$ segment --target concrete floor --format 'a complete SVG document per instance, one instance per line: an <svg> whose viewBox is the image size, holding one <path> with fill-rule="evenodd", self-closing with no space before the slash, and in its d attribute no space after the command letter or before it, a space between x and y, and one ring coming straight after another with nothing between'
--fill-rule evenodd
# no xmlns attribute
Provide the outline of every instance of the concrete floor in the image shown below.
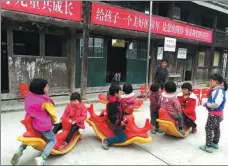
<svg viewBox="0 0 228 166"><path fill-rule="evenodd" d="M198 133L195 135L191 134L187 138L183 139L175 138L167 135L161 134L152 135L153 142L146 144L135 144L125 147L112 147L107 151L102 149L100 140L96 136L92 128L86 124L86 129L82 138L71 152L63 156L53 156L49 157L46 164L49 165L228 165L228 134L227 130L228 122L228 115L225 108L225 119L221 124L221 132L220 149L211 154L205 152L200 150L199 146L205 144L205 131L204 129L207 117L207 111L201 106L197 108L197 115ZM16 139L16 137L22 134L25 130L20 121L24 116L24 112L13 112L1 114L1 165L9 165L12 156L20 144ZM19 164L20 165L34 165L33 157L39 156L41 153L30 147L25 152ZM145 102L143 107L139 112L135 112L136 122L139 127L143 126L146 118L149 118L149 102ZM95 109L98 114L105 106L101 104L95 104ZM57 110L60 116L65 107L58 107Z"/></svg>

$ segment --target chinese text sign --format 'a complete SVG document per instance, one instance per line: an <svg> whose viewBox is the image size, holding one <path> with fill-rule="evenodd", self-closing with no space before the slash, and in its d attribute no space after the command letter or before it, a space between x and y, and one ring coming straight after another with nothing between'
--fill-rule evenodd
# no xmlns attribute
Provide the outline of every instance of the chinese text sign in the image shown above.
<svg viewBox="0 0 228 166"><path fill-rule="evenodd" d="M149 15L127 9L120 8L97 2L92 2L92 6L91 23L101 25L119 28L138 31L148 32L149 19ZM172 36L189 39L208 43L212 43L212 31L194 26L189 25L179 22L170 20L170 19L154 16L152 18L152 33Z"/></svg>
<svg viewBox="0 0 228 166"><path fill-rule="evenodd" d="M7 1L1 2L1 8L11 10L18 11L26 13L41 15L46 16L57 18L65 19L75 21L81 21L82 15L82 2L80 1L55 1L57 0L49 1L40 1L36 0L38 1Z"/></svg>
<svg viewBox="0 0 228 166"><path fill-rule="evenodd" d="M164 47L164 51L175 52L176 48L176 39L174 38L165 37Z"/></svg>

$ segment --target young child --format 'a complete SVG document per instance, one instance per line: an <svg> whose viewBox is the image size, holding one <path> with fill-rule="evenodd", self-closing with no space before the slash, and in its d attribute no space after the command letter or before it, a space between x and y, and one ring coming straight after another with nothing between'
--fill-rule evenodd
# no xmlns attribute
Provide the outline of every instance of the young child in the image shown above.
<svg viewBox="0 0 228 166"><path fill-rule="evenodd" d="M211 76L210 85L211 91L209 95L208 100L204 105L207 108L208 112L208 117L205 129L206 131L206 145L200 146L200 150L201 149L207 152L211 153L213 152L213 148L215 149L219 149L218 142L219 144L220 136L220 123L222 122L223 118L223 112L226 101L226 96L225 92L227 91L227 83L220 74L214 74Z"/></svg>
<svg viewBox="0 0 228 166"><path fill-rule="evenodd" d="M160 84L158 83L153 83L151 86L150 91L151 89L150 100L150 109L151 123L154 127L155 125L155 129L151 130L152 135L153 134L156 134L156 132L161 133L163 132L159 129L159 126L157 122L156 123L156 118L157 120L159 116L158 115L158 110L159 110L161 105L160 96Z"/></svg>
<svg viewBox="0 0 228 166"><path fill-rule="evenodd" d="M161 98L161 107L165 109L166 109L170 116L174 118L178 121L178 125L179 129L178 131L182 134L185 135L185 132L183 130L183 119L181 107L179 102L175 94L177 87L175 83L173 82L167 82L165 85L165 92L162 93Z"/></svg>
<svg viewBox="0 0 228 166"><path fill-rule="evenodd" d="M193 93L192 92L192 85L189 83L184 83L181 88L182 88L182 92L178 95L178 99L181 105L182 110L184 114L184 121L188 126L192 128L192 133L194 133L194 135L197 131L197 126L195 122L196 120L196 112L195 112L197 100L198 100L195 94Z"/></svg>
<svg viewBox="0 0 228 166"><path fill-rule="evenodd" d="M25 118L26 120L29 115L33 118L33 128L40 132L43 137L47 140L47 144L42 153L40 157L35 157L35 161L37 165L44 165L46 160L55 144L56 144L56 137L52 130L53 124L57 123L57 116L54 105L54 102L47 96L49 89L47 80L46 80L39 78L35 78L30 84L30 85L29 89L31 93L27 96L25 98L25 108L26 114ZM11 161L12 165L17 165L21 156L22 156L24 150L26 149L27 145L21 144L18 150L14 155Z"/></svg>
<svg viewBox="0 0 228 166"><path fill-rule="evenodd" d="M70 132L64 143L60 146L59 146L58 150L63 150L70 141L74 135L76 131L78 131L80 128L83 129L85 128L84 120L85 121L87 117L87 109L84 104L81 100L81 97L79 93L75 92L71 94L70 98L70 102L67 106L61 118L61 120L63 119L67 119L72 125ZM53 132L56 134L60 130L62 129L62 124L60 120L60 123L59 123L55 125L54 126Z"/></svg>
<svg viewBox="0 0 228 166"><path fill-rule="evenodd" d="M121 96L120 103L121 101L121 106L123 110L124 112L128 106L133 106L133 108L134 108L136 100L136 96L134 92L133 94L133 88L131 84L124 84L123 89L124 94L122 95Z"/></svg>
<svg viewBox="0 0 228 166"><path fill-rule="evenodd" d="M104 149L108 150L109 146L110 145L111 145L114 143L120 143L126 141L126 136L124 132L124 127L126 122L124 122L123 115L124 117L124 112L121 108L120 101L119 103L120 94L120 90L121 90L120 86L113 84L112 84L109 89L109 93L110 95L109 100L110 98L109 102L106 107L108 119L108 125L111 130L113 130L116 136L115 137L107 138L102 141L102 145L104 148Z"/></svg>

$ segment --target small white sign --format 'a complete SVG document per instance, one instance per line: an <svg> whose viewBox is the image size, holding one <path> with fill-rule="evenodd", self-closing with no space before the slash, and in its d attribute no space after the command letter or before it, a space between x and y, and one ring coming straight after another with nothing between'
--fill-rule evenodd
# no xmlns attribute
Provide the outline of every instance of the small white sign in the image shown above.
<svg viewBox="0 0 228 166"><path fill-rule="evenodd" d="M176 39L174 38L165 37L164 47L164 51L173 52L175 52L176 48Z"/></svg>
<svg viewBox="0 0 228 166"><path fill-rule="evenodd" d="M187 55L187 49L185 48L179 48L178 51L177 58L180 59L186 59Z"/></svg>
<svg viewBox="0 0 228 166"><path fill-rule="evenodd" d="M157 60L162 60L163 58L163 52L164 48L162 47L158 47L157 54Z"/></svg>

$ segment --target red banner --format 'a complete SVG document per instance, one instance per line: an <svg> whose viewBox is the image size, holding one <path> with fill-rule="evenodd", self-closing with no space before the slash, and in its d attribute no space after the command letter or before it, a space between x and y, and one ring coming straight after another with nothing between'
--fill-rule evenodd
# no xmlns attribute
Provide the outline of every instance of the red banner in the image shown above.
<svg viewBox="0 0 228 166"><path fill-rule="evenodd" d="M101 3L96 2L92 2L92 6L91 23L101 25L119 28L138 31L148 32L149 19L149 15L134 11L127 9L120 8ZM212 30L209 30L185 24L177 21L173 21L169 19L161 17L156 16L152 16L152 33L165 35L194 40L210 43L212 43L212 37L213 35Z"/></svg>
<svg viewBox="0 0 228 166"><path fill-rule="evenodd" d="M82 17L82 2L80 1L55 1L57 0L49 1L41 1L37 0L29 1L20 1L10 0L12 1L7 1L1 2L1 8L11 10L19 11L21 12L33 14L47 16L57 18L65 19L75 21L81 21Z"/></svg>

